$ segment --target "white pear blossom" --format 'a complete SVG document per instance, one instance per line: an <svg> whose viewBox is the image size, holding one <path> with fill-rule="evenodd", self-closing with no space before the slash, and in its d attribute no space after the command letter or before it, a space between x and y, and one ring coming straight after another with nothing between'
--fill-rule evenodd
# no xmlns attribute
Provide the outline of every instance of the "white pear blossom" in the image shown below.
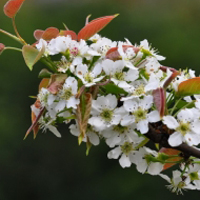
<svg viewBox="0 0 200 200"><path fill-rule="evenodd" d="M163 164L159 162L154 162L152 161L152 157L157 157L158 155L158 153L157 152L150 149L146 147L142 147L144 148L140 148L139 151L136 151L133 157L132 162L136 164L136 166L137 170L141 173L145 173L146 172L152 175L158 175L163 169Z"/></svg>
<svg viewBox="0 0 200 200"><path fill-rule="evenodd" d="M169 183L171 184L166 186L168 187L167 188L172 192L178 194L183 194L182 191L183 190L184 190L190 189L193 190L197 188L189 182L188 179L186 180L180 171L176 170L171 173L173 173L173 177L170 179L168 176L163 174L158 174Z"/></svg>
<svg viewBox="0 0 200 200"><path fill-rule="evenodd" d="M93 131L91 127L88 127L86 132L82 140L83 142L87 142L89 140L91 144L93 144L95 146L99 145L100 141L98 134L94 130ZM79 137L80 135L80 131L77 124L71 124L69 128L72 135Z"/></svg>
<svg viewBox="0 0 200 200"><path fill-rule="evenodd" d="M65 81L65 82L62 89L59 92L59 102L57 104L55 109L58 111L62 111L65 107L68 108L72 108L76 109L78 104L80 103L80 100L76 98L78 88L78 84L76 79L73 77L68 77Z"/></svg>
<svg viewBox="0 0 200 200"><path fill-rule="evenodd" d="M100 75L102 71L102 67L100 63L98 63L98 64L94 66L93 70L91 71L88 70L88 66L86 64L82 64L78 65L76 69L76 73L77 77L78 77L82 80L83 84L87 87L89 87L96 84L96 83L101 81L105 76L98 76Z"/></svg>
<svg viewBox="0 0 200 200"><path fill-rule="evenodd" d="M153 103L153 97L149 95L150 96L146 96L142 99L137 98L125 101L124 103L124 107L126 111L132 113L127 115L122 118L121 123L122 126L126 126L132 124L132 123L136 123L137 130L138 130L143 134L147 133L149 129L148 125L150 121L151 122L155 122L160 121L160 117L159 114L157 110L152 111L148 113L148 111L151 107Z"/></svg>
<svg viewBox="0 0 200 200"><path fill-rule="evenodd" d="M107 156L108 156L109 159L118 159L119 157L119 162L122 168L129 167L131 166L132 162L132 158L135 151L135 148L137 145L133 143L127 142L129 141L124 141L124 143L123 143L119 146L118 146L110 151L109 151Z"/></svg>
<svg viewBox="0 0 200 200"><path fill-rule="evenodd" d="M117 125L119 124L122 117L126 112L123 107L117 108L117 100L116 96L109 94L106 96L102 96L97 98L97 100L93 100L92 105L92 110L91 112L92 116L89 120L88 123L93 126L95 130L100 131L104 130L104 129L108 128L113 125Z"/></svg>
<svg viewBox="0 0 200 200"><path fill-rule="evenodd" d="M198 110L195 109L184 109L179 112L177 116L177 119L172 116L168 115L163 117L163 123L167 125L167 127L176 131L172 134L171 134L168 140L169 144L172 146L179 146L182 142L186 142L189 145L196 145L200 143L200 132L199 134L200 127L200 123L198 119L197 120L198 115L195 115L194 112Z"/></svg>

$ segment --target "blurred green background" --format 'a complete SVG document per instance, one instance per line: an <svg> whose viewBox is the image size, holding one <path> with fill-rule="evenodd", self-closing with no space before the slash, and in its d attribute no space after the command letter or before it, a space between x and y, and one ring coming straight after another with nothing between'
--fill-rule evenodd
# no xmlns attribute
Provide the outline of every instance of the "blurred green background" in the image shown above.
<svg viewBox="0 0 200 200"><path fill-rule="evenodd" d="M31 73L26 66L20 53L6 50L0 57L0 89L1 93L0 102L0 200L63 200L68 199L77 200L81 199L110 200L138 199L142 200L159 199L165 200L186 199L199 199L200 192L187 191L183 196L177 196L166 189L166 182L160 178L139 174L133 165L130 169L122 169L117 160L107 160L107 153L109 149L103 142L100 146L92 148L89 156L85 157L85 145L78 146L77 139L69 133L66 126L59 127L63 138L59 139L49 132L39 134L35 141L30 135L24 142L23 137L30 124L30 106L34 101L27 96L36 95L39 82L37 78L38 72L44 67L39 62ZM77 32L83 27L87 15L92 13L92 19L102 16L120 13L118 17L101 32L102 35L115 40L123 40L126 36L133 44L147 38L152 46L158 49L161 54L168 58L161 64L177 68L184 68L188 67L196 70L198 76L200 71L199 61L200 55L200 0L178 0L174 1L170 0L85 0L27 0L16 18L18 28L23 38L30 43L35 42L32 32L36 29L45 29L51 25L63 29L63 21L71 29ZM0 28L13 33L11 21L0 11ZM9 46L20 46L15 42L1 34L0 41ZM2 11L6 0L0 0L0 7Z"/></svg>

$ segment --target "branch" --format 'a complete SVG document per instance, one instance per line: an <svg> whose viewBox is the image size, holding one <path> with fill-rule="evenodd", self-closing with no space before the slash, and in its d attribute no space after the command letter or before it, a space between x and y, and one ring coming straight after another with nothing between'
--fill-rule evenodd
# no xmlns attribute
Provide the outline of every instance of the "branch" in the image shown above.
<svg viewBox="0 0 200 200"><path fill-rule="evenodd" d="M174 147L171 146L168 142L169 135L175 132L169 129L161 122L157 123L150 123L149 126L149 131L144 135L155 143L159 143L162 147L175 149L181 151L186 159L190 157L191 156L193 156L200 159L200 150L197 149L197 148L190 146L185 143L182 143L181 145Z"/></svg>

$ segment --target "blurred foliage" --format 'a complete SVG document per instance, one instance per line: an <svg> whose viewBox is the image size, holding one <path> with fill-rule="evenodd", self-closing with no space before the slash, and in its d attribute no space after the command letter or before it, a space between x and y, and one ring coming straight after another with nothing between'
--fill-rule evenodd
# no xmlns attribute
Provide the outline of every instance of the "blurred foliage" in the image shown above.
<svg viewBox="0 0 200 200"><path fill-rule="evenodd" d="M122 169L116 160L107 160L107 153L109 149L103 142L100 146L92 148L89 156L85 157L85 147L83 143L79 148L76 138L70 135L67 126L59 127L63 138L59 139L49 132L39 134L35 141L30 135L24 142L23 137L30 124L30 105L35 101L27 96L37 94L39 79L37 79L38 73L43 67L39 62L31 73L25 65L22 57L19 52L5 51L0 58L1 73L0 84L1 97L0 134L0 200L23 200L27 199L34 200L93 199L99 200L144 199L192 199L197 200L199 192L185 192L184 197L171 194L165 187L166 182L160 178L137 173L134 166L128 169ZM49 4L40 0L30 0L25 2L16 19L19 31L29 44L34 43L33 32L36 28L45 29L51 25L63 29L63 21L71 29L77 32L84 26L86 16L92 13L92 18L119 13L118 17L101 32L101 34L114 40L124 40L124 36L133 43L137 43L141 40L146 39L168 59L161 64L178 68L184 68L188 67L196 70L198 75L200 71L199 64L200 28L199 24L200 12L200 0L191 1L185 0L172 1L168 0L124 0L80 1L72 1L53 1ZM4 16L3 11L0 11L0 28L13 32L10 19ZM0 42L10 46L20 46L3 35L0 35ZM7 0L1 0L1 9Z"/></svg>

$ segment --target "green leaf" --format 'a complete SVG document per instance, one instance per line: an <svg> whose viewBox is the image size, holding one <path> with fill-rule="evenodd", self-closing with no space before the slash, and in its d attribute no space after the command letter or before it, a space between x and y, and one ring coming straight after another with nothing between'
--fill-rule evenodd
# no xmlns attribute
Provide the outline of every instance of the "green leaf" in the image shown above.
<svg viewBox="0 0 200 200"><path fill-rule="evenodd" d="M200 77L194 77L196 78L192 78L182 82L178 85L178 88L177 95L182 97L189 96L197 94L200 94Z"/></svg>
<svg viewBox="0 0 200 200"><path fill-rule="evenodd" d="M108 93L117 95L122 94L126 94L128 93L121 88L112 83L110 83L104 86L101 87L103 88L107 91L105 92Z"/></svg>
<svg viewBox="0 0 200 200"><path fill-rule="evenodd" d="M22 49L22 53L26 64L30 70L32 70L34 65L35 64L39 61L44 53L45 49L44 47L40 50L42 51L38 51L37 49L30 45L24 45Z"/></svg>

